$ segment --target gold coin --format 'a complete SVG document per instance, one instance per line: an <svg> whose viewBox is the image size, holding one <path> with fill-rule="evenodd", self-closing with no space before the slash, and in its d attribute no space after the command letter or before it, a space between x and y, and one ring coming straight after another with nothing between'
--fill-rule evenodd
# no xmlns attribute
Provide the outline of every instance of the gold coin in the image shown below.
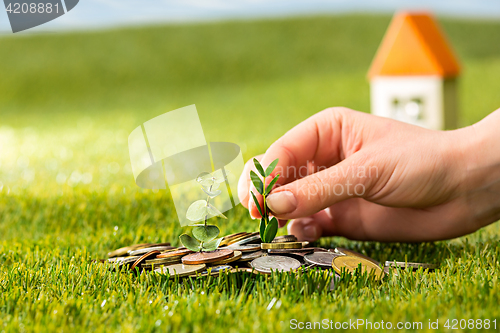
<svg viewBox="0 0 500 333"><path fill-rule="evenodd" d="M384 276L384 272L381 267L380 267L371 261L364 258L356 257L347 255L339 256L332 259L332 266L335 271L340 275L343 267L349 272L353 273L358 267L358 265L361 265L361 273L368 272L368 274L373 274L379 279Z"/></svg>
<svg viewBox="0 0 500 333"><path fill-rule="evenodd" d="M160 258L156 257L155 259L146 260L145 263L150 265L153 264L159 266L160 264L177 263L181 261L181 259L179 258L173 257L175 258Z"/></svg>
<svg viewBox="0 0 500 333"><path fill-rule="evenodd" d="M372 258L369 257L355 251L343 248L337 247L336 249L335 247L335 252L342 254L351 256L361 258L368 260L372 262L379 267L380 263Z"/></svg>
<svg viewBox="0 0 500 333"><path fill-rule="evenodd" d="M175 276L182 277L197 273L202 271L205 270L206 266L205 264L191 265L182 264L180 263L181 264L176 264L168 266L163 266L156 269L155 268L155 272L162 274L166 274L168 273L171 277Z"/></svg>
<svg viewBox="0 0 500 333"><path fill-rule="evenodd" d="M242 252L240 251L234 250L234 254L233 257L210 263L211 266L218 266L233 262L234 261L239 260L242 256Z"/></svg>
<svg viewBox="0 0 500 333"><path fill-rule="evenodd" d="M227 245L233 240L240 237L247 235L249 233L244 232L240 232L242 233L238 233L230 235L224 237L219 246Z"/></svg>
<svg viewBox="0 0 500 333"><path fill-rule="evenodd" d="M287 242L285 243L262 243L261 245L261 249L299 249L303 247L303 242Z"/></svg>

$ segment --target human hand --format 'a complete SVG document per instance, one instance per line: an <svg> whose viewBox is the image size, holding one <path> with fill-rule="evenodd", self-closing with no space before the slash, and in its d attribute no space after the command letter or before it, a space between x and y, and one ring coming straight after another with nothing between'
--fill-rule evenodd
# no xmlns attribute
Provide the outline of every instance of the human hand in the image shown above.
<svg viewBox="0 0 500 333"><path fill-rule="evenodd" d="M281 227L288 219L292 219L287 230L302 240L314 241L323 236L339 235L352 239L386 241L426 241L452 238L469 233L499 218L498 201L489 199L490 205L484 205L484 198L488 195L479 190L497 182L500 178L491 174L498 174L500 152L494 142L499 142L494 129L500 125L500 110L494 113L481 122L473 126L453 131L433 131L396 121L342 108L331 108L318 113L296 126L269 147L266 153L258 157L264 168L278 157L279 163L272 175L280 174L278 185L267 198L267 203L274 216L279 218ZM250 160L246 165L239 183L239 198L254 218L260 215L249 195L252 186L248 174L254 165ZM490 176L485 177L485 170L489 170Z"/></svg>

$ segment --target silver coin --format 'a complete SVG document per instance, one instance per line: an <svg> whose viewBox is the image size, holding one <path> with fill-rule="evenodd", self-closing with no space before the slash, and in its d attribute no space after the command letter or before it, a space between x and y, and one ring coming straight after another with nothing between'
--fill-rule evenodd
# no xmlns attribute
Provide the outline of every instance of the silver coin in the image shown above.
<svg viewBox="0 0 500 333"><path fill-rule="evenodd" d="M115 263L119 265L120 266L129 264L133 264L140 256L131 256L129 257L122 257L118 260L116 260L112 263Z"/></svg>
<svg viewBox="0 0 500 333"><path fill-rule="evenodd" d="M169 250L175 248L171 246L155 246L153 247L143 248L136 250L132 250L127 253L131 256L133 256L142 255L154 250L161 251Z"/></svg>
<svg viewBox="0 0 500 333"><path fill-rule="evenodd" d="M309 263L312 264L324 267L332 268L332 262L335 257L341 256L341 254L338 254L330 252L316 252L314 253L305 255L304 260Z"/></svg>
<svg viewBox="0 0 500 333"><path fill-rule="evenodd" d="M301 267L301 263L297 260L289 257L281 256L266 256L255 259L251 262L251 266L256 270L263 273L271 273L271 271L279 271L281 272L286 271L290 271L295 270Z"/></svg>
<svg viewBox="0 0 500 333"><path fill-rule="evenodd" d="M297 242L297 240L296 236L292 235L285 235L281 236L275 237L272 243L276 243L291 242Z"/></svg>
<svg viewBox="0 0 500 333"><path fill-rule="evenodd" d="M421 267L424 269L435 269L439 267L441 265L437 264L422 263L408 262L388 261L386 261L385 264L386 267L399 267L403 268L410 267L416 269L420 268Z"/></svg>
<svg viewBox="0 0 500 333"><path fill-rule="evenodd" d="M251 243L261 243L260 235L255 235L250 237L249 237L236 242L229 245L228 247L231 246L236 246L243 245Z"/></svg>
<svg viewBox="0 0 500 333"><path fill-rule="evenodd" d="M239 260L240 261L250 261L263 256L267 256L267 254L265 251L261 250L253 252L246 253L245 252Z"/></svg>
<svg viewBox="0 0 500 333"><path fill-rule="evenodd" d="M232 244L224 248L230 249L234 251L247 252L251 252L256 251L260 249L260 245L258 244L252 244L238 245Z"/></svg>

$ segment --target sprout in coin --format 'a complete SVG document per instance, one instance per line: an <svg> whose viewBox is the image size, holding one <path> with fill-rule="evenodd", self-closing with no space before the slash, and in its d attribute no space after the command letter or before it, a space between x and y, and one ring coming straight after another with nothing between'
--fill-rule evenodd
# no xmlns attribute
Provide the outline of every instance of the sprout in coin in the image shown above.
<svg viewBox="0 0 500 333"><path fill-rule="evenodd" d="M221 194L221 190L217 190L221 183L226 181L227 172L220 169L212 173L203 172L195 179L201 186L201 188L207 196L206 200L198 200L192 203L189 207L186 214L187 219L194 222L204 221L204 224L195 224L192 232L193 237L186 234L180 236L181 243L187 248L193 251L213 251L217 249L223 238L217 238L220 232L218 227L214 225L208 225L207 220L212 217L216 216L226 218L215 206L210 203L210 200Z"/></svg>
<svg viewBox="0 0 500 333"><path fill-rule="evenodd" d="M270 211L266 203L266 198L273 188L279 177L279 173L274 177L266 187L265 178L270 176L274 170L278 162L278 159L274 160L264 171L264 169L257 159L254 158L254 163L257 170L262 177L262 180L254 171L250 171L250 176L251 180L258 192L263 197L263 205L261 206L255 194L251 190L251 194L261 216L260 227L260 236L263 243L271 243L275 237L278 229L278 222L275 217L269 218Z"/></svg>

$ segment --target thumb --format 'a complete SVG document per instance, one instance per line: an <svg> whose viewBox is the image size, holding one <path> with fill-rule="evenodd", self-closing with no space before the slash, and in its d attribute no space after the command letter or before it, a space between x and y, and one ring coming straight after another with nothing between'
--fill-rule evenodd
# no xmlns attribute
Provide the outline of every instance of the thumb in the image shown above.
<svg viewBox="0 0 500 333"><path fill-rule="evenodd" d="M372 175L369 174L369 168L364 165L361 161L359 151L348 158L333 166L277 188L266 198L266 203L274 215L281 219L291 219L309 216L314 214L338 202L355 197L363 197L366 193L366 187L367 181Z"/></svg>

